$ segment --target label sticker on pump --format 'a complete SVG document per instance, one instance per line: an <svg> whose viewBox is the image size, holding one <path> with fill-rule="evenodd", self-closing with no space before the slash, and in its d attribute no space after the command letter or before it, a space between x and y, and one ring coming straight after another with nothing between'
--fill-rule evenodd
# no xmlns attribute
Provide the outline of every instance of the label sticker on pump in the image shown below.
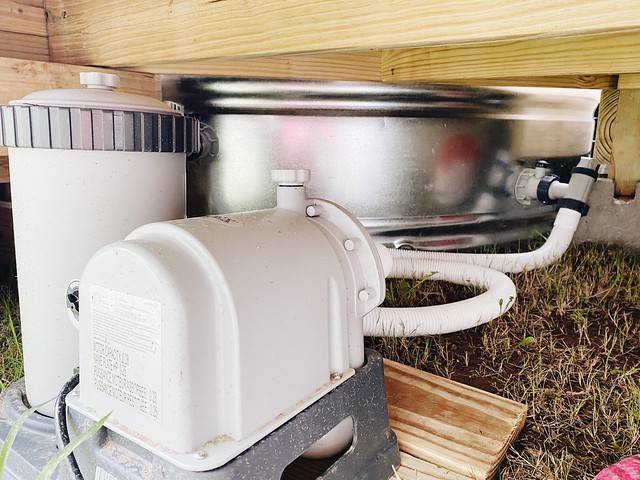
<svg viewBox="0 0 640 480"><path fill-rule="evenodd" d="M92 333L93 383L97 390L147 415L159 420L161 412L162 385L161 366L161 304L156 301L135 296L98 286L92 285L90 289L90 302Z"/></svg>

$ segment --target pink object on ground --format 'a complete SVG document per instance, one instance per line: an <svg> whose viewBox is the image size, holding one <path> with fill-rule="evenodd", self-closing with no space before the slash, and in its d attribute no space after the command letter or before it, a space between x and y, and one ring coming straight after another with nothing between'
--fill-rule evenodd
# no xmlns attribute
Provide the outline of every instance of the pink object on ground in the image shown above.
<svg viewBox="0 0 640 480"><path fill-rule="evenodd" d="M600 472L593 480L640 480L640 455L634 455L634 456L626 458Z"/></svg>

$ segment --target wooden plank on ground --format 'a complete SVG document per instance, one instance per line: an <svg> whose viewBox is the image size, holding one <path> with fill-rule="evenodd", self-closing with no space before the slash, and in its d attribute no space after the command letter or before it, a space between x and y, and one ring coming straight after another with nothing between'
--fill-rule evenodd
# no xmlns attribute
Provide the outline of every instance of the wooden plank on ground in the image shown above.
<svg viewBox="0 0 640 480"><path fill-rule="evenodd" d="M4 183L8 183L10 181L8 157L6 156L0 156L0 184Z"/></svg>
<svg viewBox="0 0 640 480"><path fill-rule="evenodd" d="M382 60L382 76L385 81L435 81L451 79L458 81L468 78L491 78L533 76L603 75L631 72L640 72L640 56L638 52L640 44L640 30L630 32L565 37L515 40L500 42L393 50L384 52Z"/></svg>
<svg viewBox="0 0 640 480"><path fill-rule="evenodd" d="M401 48L577 35L640 29L640 1L622 2L616 0L574 0L502 1L489 3L481 0L401 0L372 2L368 0L232 0L221 2L195 2L191 0L175 0L171 2L115 0L47 0L47 6L52 59L67 63L125 67L153 63L170 63L217 58L247 57L333 51L361 51L384 48Z"/></svg>
<svg viewBox="0 0 640 480"><path fill-rule="evenodd" d="M409 465L404 465L406 469L419 471L434 478L492 479L510 446L525 423L527 410L526 406L474 388L390 361L385 361L385 377L391 426L397 434L401 451L409 455L404 457ZM438 471L450 472L439 476Z"/></svg>
<svg viewBox="0 0 640 480"><path fill-rule="evenodd" d="M46 37L1 31L0 32L0 57L6 57L42 61L49 61L48 41Z"/></svg>
<svg viewBox="0 0 640 480"><path fill-rule="evenodd" d="M47 28L45 11L42 6L34 6L27 3L13 0L2 0L0 3L0 31L35 35L47 37Z"/></svg>
<svg viewBox="0 0 640 480"><path fill-rule="evenodd" d="M404 452L401 452L401 465L397 472L401 480L469 480L468 476L462 475L412 456ZM396 480L393 476L391 480Z"/></svg>

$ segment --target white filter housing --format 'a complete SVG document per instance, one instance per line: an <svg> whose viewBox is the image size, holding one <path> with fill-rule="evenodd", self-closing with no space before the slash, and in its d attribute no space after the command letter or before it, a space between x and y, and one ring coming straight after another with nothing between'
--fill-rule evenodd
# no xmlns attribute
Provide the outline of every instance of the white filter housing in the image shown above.
<svg viewBox="0 0 640 480"><path fill-rule="evenodd" d="M306 199L301 183L279 186L279 208L225 216L213 216L146 225L134 231L126 240L107 246L92 257L81 278L80 353L81 380L79 397L69 396L69 406L95 419L112 410L107 426L180 467L197 472L221 466L352 375L364 360L362 316L384 301L384 270L376 247L360 223L331 202Z"/></svg>
<svg viewBox="0 0 640 480"><path fill-rule="evenodd" d="M185 149L186 119L159 100L114 92L119 80L113 75L86 73L80 79L88 88L37 92L0 109L0 143L9 146L13 216L25 370L26 393L30 404L37 405L49 401L39 412L53 415L53 399L74 373L78 363L78 332L70 321L66 307L66 291L69 284L79 277L88 260L99 248L121 238L135 228L149 222L183 218L185 214ZM171 126L169 143L165 142L167 126Z"/></svg>
<svg viewBox="0 0 640 480"><path fill-rule="evenodd" d="M78 332L69 319L66 309L65 293L70 281L79 277L86 262L99 248L150 220L174 219L184 216L184 154L175 154L125 153L19 149L10 149L10 159L13 214L24 359L26 389L30 404L38 405L55 397L78 365ZM42 413L53 415L53 406L51 402L41 408Z"/></svg>

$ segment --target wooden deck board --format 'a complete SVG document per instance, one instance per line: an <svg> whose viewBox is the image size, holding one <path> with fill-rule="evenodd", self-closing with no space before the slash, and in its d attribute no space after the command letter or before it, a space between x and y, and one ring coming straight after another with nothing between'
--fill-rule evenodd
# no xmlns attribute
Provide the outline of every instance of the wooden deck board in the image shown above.
<svg viewBox="0 0 640 480"><path fill-rule="evenodd" d="M133 65L182 62L215 58L250 57L333 51L366 51L372 49L404 48L594 34L640 29L640 3L609 0L568 0L564 2L549 0L486 3L479 0L434 0L430 1L404 0L382 2L331 0L232 0L221 2L196 2L185 0L169 2L114 0L48 0L47 4L51 51L53 60L69 63L127 67Z"/></svg>

